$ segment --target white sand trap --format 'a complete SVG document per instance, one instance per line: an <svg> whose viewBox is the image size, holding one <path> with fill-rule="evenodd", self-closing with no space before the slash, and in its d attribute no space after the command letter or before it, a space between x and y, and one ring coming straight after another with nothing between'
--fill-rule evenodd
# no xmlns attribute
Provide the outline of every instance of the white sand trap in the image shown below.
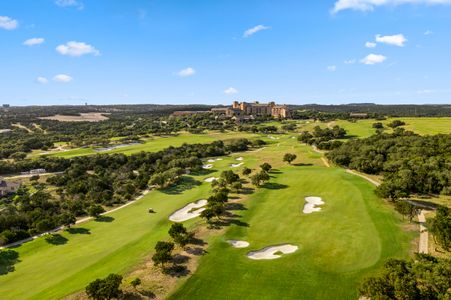
<svg viewBox="0 0 451 300"><path fill-rule="evenodd" d="M215 159L209 159L206 161L210 163L223 160L222 158L217 158Z"/></svg>
<svg viewBox="0 0 451 300"><path fill-rule="evenodd" d="M245 241L235 240L229 240L227 241L232 247L237 248L246 248L250 245L249 242Z"/></svg>
<svg viewBox="0 0 451 300"><path fill-rule="evenodd" d="M211 177L207 178L203 181L210 183L214 181L220 179L215 177L214 177Z"/></svg>
<svg viewBox="0 0 451 300"><path fill-rule="evenodd" d="M248 258L256 260L275 259L282 257L282 255L278 254L276 254L280 252L284 254L288 254L296 252L298 250L298 246L293 245L289 244L285 244L283 245L266 247L260 250L254 251L249 252L247 255Z"/></svg>
<svg viewBox="0 0 451 300"><path fill-rule="evenodd" d="M238 161L242 161L245 159L243 157L239 157L235 159Z"/></svg>
<svg viewBox="0 0 451 300"><path fill-rule="evenodd" d="M213 165L211 164L206 164L208 165L203 165L202 168L205 169L209 169L213 168Z"/></svg>
<svg viewBox="0 0 451 300"><path fill-rule="evenodd" d="M320 211L321 209L322 208L318 207L315 206L319 205L325 204L321 197L305 197L305 200L306 202L303 209L303 213L305 214L309 214L311 213Z"/></svg>
<svg viewBox="0 0 451 300"><path fill-rule="evenodd" d="M196 202L189 203L189 204L182 208L176 211L171 215L169 216L169 220L175 222L181 222L198 217L201 213L203 211L207 208L203 207L206 206L208 202L207 200L203 199Z"/></svg>
<svg viewBox="0 0 451 300"><path fill-rule="evenodd" d="M240 163L236 164L232 164L230 165L232 168L241 167L239 166L243 165L243 163Z"/></svg>

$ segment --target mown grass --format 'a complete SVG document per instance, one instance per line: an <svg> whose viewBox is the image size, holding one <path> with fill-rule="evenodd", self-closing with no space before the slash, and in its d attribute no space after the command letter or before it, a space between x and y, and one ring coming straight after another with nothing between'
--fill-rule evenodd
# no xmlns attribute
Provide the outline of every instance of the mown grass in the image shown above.
<svg viewBox="0 0 451 300"><path fill-rule="evenodd" d="M353 299L357 298L357 287L363 276L373 272L389 257L408 257L411 237L415 234L409 234L402 231L400 218L373 193L373 186L362 179L346 173L342 170L311 166L303 167L283 167L271 180L276 188L262 188L248 199L245 211L237 212L242 215L241 221L249 226L232 226L223 237L216 238L212 243L207 254L201 260L198 270L170 299ZM279 259L267 261L252 261L245 256L248 251L285 243L289 243L299 246L299 250L293 254L286 255ZM321 212L307 215L301 213L305 196L321 196L326 203ZM235 249L226 244L227 239L247 240L252 245L247 249Z"/></svg>
<svg viewBox="0 0 451 300"><path fill-rule="evenodd" d="M196 134L182 133L178 135L163 137L156 136L151 138L145 139L144 143L132 145L101 152L97 152L91 147L70 149L70 150L53 152L46 155L68 158L79 156L90 155L100 153L108 154L119 153L127 154L127 155L143 151L154 152L162 150L171 146L178 147L185 143L195 144L196 143L210 143L217 140L224 140L236 138L253 138L259 136L259 135L249 133L231 132L219 133L221 132L211 132L207 134Z"/></svg>
<svg viewBox="0 0 451 300"><path fill-rule="evenodd" d="M0 299L57 299L81 290L92 280L114 273L125 274L141 263L151 253L157 241L168 239L169 215L187 203L208 197L210 185L202 180L208 177L217 176L240 156L244 157L244 166L233 169L239 172L245 166L255 169L263 162L269 162L275 169L271 176L271 184L258 190L243 202L245 210L234 212L240 216L241 226L233 225L228 229L225 236L211 239L207 254L201 260L199 270L174 294L173 298L194 299L281 298L328 299L348 299L356 296L356 287L362 276L374 271L386 257L407 257L411 234L401 231L399 217L373 194L373 187L361 178L346 173L340 169L323 167L321 156L288 135L277 135L278 140L262 137L269 143L265 148L250 152L234 154L214 163L210 174L188 176L198 184L182 185L168 191L152 191L142 199L123 209L110 214L110 222L91 221L74 227L74 233L63 232L53 245L43 237L13 249L18 252L20 262L15 264L15 270L0 276ZM280 243L293 243L300 247L298 252L273 261L250 261L245 255L248 250ZM326 202L321 213L306 215L300 214L304 196L322 196ZM252 243L249 249L233 249L224 242L230 238L247 240ZM296 153L298 157L291 167L282 161L283 153ZM186 222L191 227L204 222L198 219ZM147 213L151 206L157 214Z"/></svg>

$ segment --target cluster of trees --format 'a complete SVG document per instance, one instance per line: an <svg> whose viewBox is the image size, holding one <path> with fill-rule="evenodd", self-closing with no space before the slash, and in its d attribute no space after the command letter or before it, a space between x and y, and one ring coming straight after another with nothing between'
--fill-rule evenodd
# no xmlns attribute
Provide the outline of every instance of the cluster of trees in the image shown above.
<svg viewBox="0 0 451 300"><path fill-rule="evenodd" d="M352 140L326 154L328 158L336 164L344 167L353 169L370 174L384 174L383 182L377 189L378 194L382 197L394 200L416 194L442 194L447 195L451 194L451 173L448 168L451 163L451 135L420 136L411 132L407 132L398 127L393 134L380 134L364 139Z"/></svg>
<svg viewBox="0 0 451 300"><path fill-rule="evenodd" d="M123 293L120 288L123 278L120 274L110 274L105 278L101 279L97 279L90 283L86 286L85 291L89 298L96 300L101 300L118 299Z"/></svg>
<svg viewBox="0 0 451 300"><path fill-rule="evenodd" d="M36 192L32 193L26 189L20 189L16 194L0 199L0 204L3 208L0 218L0 244L7 244L27 237L34 234L44 232L62 225L69 226L74 223L76 217L88 214L97 217L104 211L103 206L111 206L124 203L131 200L138 195L148 186L155 185L159 188L165 188L174 183L185 173L200 170L202 165L201 158L216 156L222 156L235 151L246 151L251 143L246 139L237 139L225 142L217 141L210 144L185 144L177 148L171 147L156 153L143 152L128 156L121 154L105 154L67 159L59 159L59 166L67 166L63 174L56 175L48 178L47 183L54 192L48 193L44 187ZM35 161L48 161L47 157Z"/></svg>
<svg viewBox="0 0 451 300"><path fill-rule="evenodd" d="M266 162L259 166L261 170L250 177L251 182L254 186L259 187L264 183L270 180L269 172L272 168L272 167L268 162L267 164Z"/></svg>
<svg viewBox="0 0 451 300"><path fill-rule="evenodd" d="M323 129L318 126L314 127L313 132L304 131L298 136L298 140L303 143L311 145L315 145L318 149L329 150L334 149L340 147L343 143L339 141L336 141L336 139L341 139L346 137L347 131L337 125L335 125L332 129L328 128Z"/></svg>
<svg viewBox="0 0 451 300"><path fill-rule="evenodd" d="M451 251L451 209L443 206L439 206L436 211L436 216L432 219L428 221L428 226L429 230L433 235L435 242L440 246L446 251Z"/></svg>
<svg viewBox="0 0 451 300"><path fill-rule="evenodd" d="M361 285L360 290L360 295L370 299L397 299L401 300L408 299L449 299L449 291L451 284L451 260L436 258L432 256L424 254L416 254L416 261L412 260L408 261L395 259L390 259L386 262L380 275L372 277L366 278Z"/></svg>

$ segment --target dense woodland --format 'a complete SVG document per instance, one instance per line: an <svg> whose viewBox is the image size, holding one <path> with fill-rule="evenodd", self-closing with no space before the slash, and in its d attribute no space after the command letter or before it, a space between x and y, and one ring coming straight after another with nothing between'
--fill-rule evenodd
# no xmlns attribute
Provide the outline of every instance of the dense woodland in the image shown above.
<svg viewBox="0 0 451 300"><path fill-rule="evenodd" d="M149 186L153 186L157 188L165 188L177 183L186 173L202 171L202 158L216 156L222 156L231 152L247 150L250 145L249 141L245 139L237 139L226 142L217 141L210 144L186 144L177 148L171 147L156 153L143 152L129 156L121 154L107 155L97 155L81 158L50 160L56 161L57 169L64 169L64 173L49 178L46 183L54 189L48 189L41 185L35 185L37 191L32 192L25 188L20 189L16 194L0 199L2 210L0 217L0 244L7 244L27 237L31 235L49 230L62 225L69 226L75 222L75 218L88 214L96 217L103 211L101 206L110 206L124 203L131 200ZM43 166L49 163L49 159L43 158L37 160L20 162L18 164L32 163L38 165Z"/></svg>
<svg viewBox="0 0 451 300"><path fill-rule="evenodd" d="M377 188L377 192L384 198L396 199L410 196L412 194L438 194L451 195L451 135L420 136L411 132L407 132L398 127L393 134L381 133L368 138L351 140L328 153L328 158L338 165L370 174L384 174L383 183Z"/></svg>

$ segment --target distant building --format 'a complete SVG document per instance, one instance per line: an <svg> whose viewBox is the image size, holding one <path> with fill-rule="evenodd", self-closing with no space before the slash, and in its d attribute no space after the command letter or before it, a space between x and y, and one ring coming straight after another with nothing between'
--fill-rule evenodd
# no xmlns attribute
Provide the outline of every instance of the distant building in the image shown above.
<svg viewBox="0 0 451 300"><path fill-rule="evenodd" d="M8 182L0 178L0 196L3 196L16 192L20 185L19 183L12 182Z"/></svg>
<svg viewBox="0 0 451 300"><path fill-rule="evenodd" d="M271 116L277 118L290 118L291 114L289 108L285 105L279 105L274 102L264 103L260 103L256 101L252 103L234 101L231 107L219 108L214 108L210 111L217 114L224 114L230 117L234 117L255 116L253 117L262 116Z"/></svg>
<svg viewBox="0 0 451 300"><path fill-rule="evenodd" d="M2 107L5 108L9 108L10 106L10 104L3 104Z"/></svg>

